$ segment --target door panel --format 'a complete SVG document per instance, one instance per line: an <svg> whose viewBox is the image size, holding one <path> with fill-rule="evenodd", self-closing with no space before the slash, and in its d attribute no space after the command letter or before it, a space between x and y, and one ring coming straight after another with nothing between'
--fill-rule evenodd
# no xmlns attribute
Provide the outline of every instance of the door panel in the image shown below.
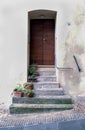
<svg viewBox="0 0 85 130"><path fill-rule="evenodd" d="M30 50L30 64L35 63L39 64L40 65L54 65L54 20L52 19L43 19L39 20L37 19L35 20L31 20L31 26L30 26L31 28L30 33L31 31L31 35Z"/></svg>

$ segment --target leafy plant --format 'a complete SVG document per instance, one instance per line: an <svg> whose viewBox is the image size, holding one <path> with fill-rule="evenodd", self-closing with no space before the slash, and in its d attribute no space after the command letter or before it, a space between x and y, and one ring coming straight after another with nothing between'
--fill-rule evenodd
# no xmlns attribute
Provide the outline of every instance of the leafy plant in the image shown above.
<svg viewBox="0 0 85 130"><path fill-rule="evenodd" d="M27 96L32 97L34 96L34 91L29 89L26 89L25 92Z"/></svg>
<svg viewBox="0 0 85 130"><path fill-rule="evenodd" d="M37 69L38 67L38 65L33 63L31 66L33 68Z"/></svg>
<svg viewBox="0 0 85 130"><path fill-rule="evenodd" d="M23 92L22 85L21 84L17 84L17 85L13 91L19 92Z"/></svg>
<svg viewBox="0 0 85 130"><path fill-rule="evenodd" d="M24 91L21 84L17 84L17 85L13 91L13 95L17 97L23 97L24 95Z"/></svg>
<svg viewBox="0 0 85 130"><path fill-rule="evenodd" d="M36 76L34 75L28 76L28 79L31 80L35 80L36 78Z"/></svg>
<svg viewBox="0 0 85 130"><path fill-rule="evenodd" d="M24 88L27 89L33 89L34 88L34 84L33 83L29 83L27 82L23 84Z"/></svg>
<svg viewBox="0 0 85 130"><path fill-rule="evenodd" d="M25 90L26 95L27 94L34 93L34 90L27 89L29 90Z"/></svg>
<svg viewBox="0 0 85 130"><path fill-rule="evenodd" d="M26 86L29 86L29 83L27 82L23 84L24 88Z"/></svg>
<svg viewBox="0 0 85 130"><path fill-rule="evenodd" d="M32 75L37 71L36 68L29 67L28 72L28 76L31 75Z"/></svg>

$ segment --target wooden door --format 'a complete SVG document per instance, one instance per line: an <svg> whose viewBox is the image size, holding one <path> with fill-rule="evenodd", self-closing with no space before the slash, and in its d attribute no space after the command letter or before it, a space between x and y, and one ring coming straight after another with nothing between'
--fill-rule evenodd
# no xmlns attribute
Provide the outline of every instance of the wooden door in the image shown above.
<svg viewBox="0 0 85 130"><path fill-rule="evenodd" d="M37 63L39 65L54 65L54 27L55 29L54 24L54 20L52 19L42 19L44 20L39 19L39 20L37 19L35 20L31 20L30 32L31 36L29 37L31 37L30 44L30 64L35 63Z"/></svg>

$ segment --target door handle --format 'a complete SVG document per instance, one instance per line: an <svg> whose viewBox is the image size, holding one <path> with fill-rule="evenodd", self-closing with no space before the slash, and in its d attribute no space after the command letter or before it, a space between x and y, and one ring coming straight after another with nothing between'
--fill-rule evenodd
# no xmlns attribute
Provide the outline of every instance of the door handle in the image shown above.
<svg viewBox="0 0 85 130"><path fill-rule="evenodd" d="M43 42L44 41L47 39L43 38Z"/></svg>
<svg viewBox="0 0 85 130"><path fill-rule="evenodd" d="M46 41L45 37L44 39L43 37L43 41Z"/></svg>

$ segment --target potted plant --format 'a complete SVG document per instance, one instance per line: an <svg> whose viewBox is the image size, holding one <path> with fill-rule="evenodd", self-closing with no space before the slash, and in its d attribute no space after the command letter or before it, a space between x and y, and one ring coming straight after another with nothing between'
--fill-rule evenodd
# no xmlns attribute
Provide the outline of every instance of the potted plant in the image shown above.
<svg viewBox="0 0 85 130"><path fill-rule="evenodd" d="M34 97L34 91L30 89L26 89L25 92L28 97Z"/></svg>
<svg viewBox="0 0 85 130"><path fill-rule="evenodd" d="M28 70L28 76L31 75L32 75L36 72L36 68L34 68L30 66Z"/></svg>
<svg viewBox="0 0 85 130"><path fill-rule="evenodd" d="M37 64L33 64L29 67L28 72L28 76L31 75L39 76Z"/></svg>
<svg viewBox="0 0 85 130"><path fill-rule="evenodd" d="M13 92L14 96L19 97L23 97L24 96L24 92L22 88L21 84L17 84L16 88L13 90Z"/></svg>
<svg viewBox="0 0 85 130"><path fill-rule="evenodd" d="M37 77L34 75L30 75L32 76L28 76L28 82L37 82Z"/></svg>
<svg viewBox="0 0 85 130"><path fill-rule="evenodd" d="M37 70L38 69L38 65L34 63L30 65L31 67Z"/></svg>
<svg viewBox="0 0 85 130"><path fill-rule="evenodd" d="M30 90L34 89L34 84L33 83L29 83L27 82L23 84L23 87L26 89L32 89Z"/></svg>
<svg viewBox="0 0 85 130"><path fill-rule="evenodd" d="M33 75L38 76L40 76L39 72L36 70Z"/></svg>

